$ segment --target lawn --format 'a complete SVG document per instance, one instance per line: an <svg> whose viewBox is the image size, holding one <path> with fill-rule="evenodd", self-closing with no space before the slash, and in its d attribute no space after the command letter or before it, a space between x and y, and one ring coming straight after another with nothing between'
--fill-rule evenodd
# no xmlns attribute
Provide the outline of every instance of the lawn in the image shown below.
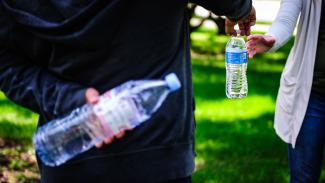
<svg viewBox="0 0 325 183"><path fill-rule="evenodd" d="M201 29L191 35L192 41L193 73L194 89L196 101L196 118L197 122L196 141L196 146L197 156L196 160L197 168L193 178L195 183L286 183L289 181L287 156L287 145L280 140L276 135L273 128L274 107L282 69L294 40L292 39L282 48L275 53L269 53L257 56L249 62L248 71L248 83L249 93L247 98L238 100L230 100L225 98L225 76L224 57L225 45L229 37L223 36L215 37L215 31L205 29ZM324 170L320 182L325 182Z"/></svg>
<svg viewBox="0 0 325 183"><path fill-rule="evenodd" d="M293 41L292 40L283 48L276 53L270 53L258 56L250 61L248 68L249 93L247 98L239 100L230 100L225 97L225 83L224 50L228 37L224 36L215 36L215 31L208 29L200 29L192 34L193 79L196 102L196 118L197 122L196 141L196 170L192 180L195 183L288 183L287 153L286 150L287 146L275 135L273 128L273 116L276 96L281 72ZM30 143L31 136L36 126L37 116L30 112L17 106L6 99L4 95L0 95L0 182L35 182L39 179L32 147ZM321 182L325 182L324 175Z"/></svg>
<svg viewBox="0 0 325 183"><path fill-rule="evenodd" d="M230 100L225 97L225 82L224 47L229 37L215 37L213 32L205 30L201 30L192 34L193 46L193 72L194 88L197 104L196 108L197 130L196 134L197 166L197 170L194 176L194 182L201 183L234 183L238 182L247 183L269 183L267 182L283 183L288 182L288 175L286 145L279 140L276 136L273 129L273 117L276 95L279 84L280 75L289 49L285 48L278 53L268 54L257 57L250 61L248 68L248 81L249 93L247 98L239 100Z"/></svg>

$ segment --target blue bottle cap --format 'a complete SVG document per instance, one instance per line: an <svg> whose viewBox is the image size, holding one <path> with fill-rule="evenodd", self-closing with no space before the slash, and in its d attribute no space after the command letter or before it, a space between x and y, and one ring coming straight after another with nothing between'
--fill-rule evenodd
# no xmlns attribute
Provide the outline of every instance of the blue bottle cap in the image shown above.
<svg viewBox="0 0 325 183"><path fill-rule="evenodd" d="M165 76L165 81L167 82L168 86L172 92L178 90L181 86L181 84L176 74L175 73L171 73Z"/></svg>

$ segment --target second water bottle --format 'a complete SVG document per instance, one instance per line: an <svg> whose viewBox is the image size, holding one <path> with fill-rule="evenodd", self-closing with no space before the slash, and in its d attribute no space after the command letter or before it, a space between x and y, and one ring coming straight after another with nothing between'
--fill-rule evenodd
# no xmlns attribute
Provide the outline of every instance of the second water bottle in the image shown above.
<svg viewBox="0 0 325 183"><path fill-rule="evenodd" d="M97 143L102 141L108 137L112 137L121 131L127 129L132 129L149 119L154 112L159 108L170 92L178 90L181 86L176 74L170 74L165 77L165 80L151 80L129 81L107 92L101 96L98 103L94 105L86 104L81 107L76 109L71 113L68 116L54 120L40 127L34 135L33 140L37 153L44 164L51 166L57 166L62 164L77 155L91 148Z"/></svg>

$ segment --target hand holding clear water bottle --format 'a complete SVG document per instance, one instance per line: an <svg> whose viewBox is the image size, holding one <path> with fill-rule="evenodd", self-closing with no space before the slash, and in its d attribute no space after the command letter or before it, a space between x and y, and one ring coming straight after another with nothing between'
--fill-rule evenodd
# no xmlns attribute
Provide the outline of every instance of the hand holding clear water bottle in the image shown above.
<svg viewBox="0 0 325 183"><path fill-rule="evenodd" d="M163 102L171 92L178 90L181 86L180 82L175 74L170 74L165 77L165 80L147 80L129 81L108 91L100 96L95 89L88 89L86 93L87 104L76 109L66 116L61 118L56 119L38 128L33 137L33 141L37 153L44 164L50 166L57 166L62 164L79 154L86 151L94 146L101 147L103 142L107 144L112 142L115 137L120 138L123 136L126 130L134 129L150 118L154 112L156 112Z"/></svg>
<svg viewBox="0 0 325 183"><path fill-rule="evenodd" d="M229 34L235 36L236 36L238 32L236 32L235 27L235 25L239 24L240 34L243 35L249 36L251 32L251 26L254 26L256 22L256 12L254 7L252 7L250 14L245 17L244 17L241 19L236 21L229 19L232 17L226 17L225 24L225 31Z"/></svg>
<svg viewBox="0 0 325 183"><path fill-rule="evenodd" d="M87 103L91 105L94 105L99 102L100 95L98 91L96 89L92 88L88 88L86 91L85 96ZM123 137L124 136L126 131L129 130L133 130L131 129L124 129L126 130L122 130L117 134L113 137L108 137L103 140L103 141L96 144L94 145L98 148L100 148L104 145L102 144L109 144L113 142L115 136L118 139Z"/></svg>
<svg viewBox="0 0 325 183"><path fill-rule="evenodd" d="M252 36L248 36L247 48L249 53L249 57L252 58L253 58L253 56L260 53L264 53L268 51L272 48L276 41L274 37L269 35L250 35Z"/></svg>

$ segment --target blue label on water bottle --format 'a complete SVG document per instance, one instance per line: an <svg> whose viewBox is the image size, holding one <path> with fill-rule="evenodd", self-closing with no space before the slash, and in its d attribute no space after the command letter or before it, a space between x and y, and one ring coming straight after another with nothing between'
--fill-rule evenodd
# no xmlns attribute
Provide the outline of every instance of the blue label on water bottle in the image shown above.
<svg viewBox="0 0 325 183"><path fill-rule="evenodd" d="M248 62L248 52L245 50L241 52L226 52L226 63L231 64L243 64Z"/></svg>

